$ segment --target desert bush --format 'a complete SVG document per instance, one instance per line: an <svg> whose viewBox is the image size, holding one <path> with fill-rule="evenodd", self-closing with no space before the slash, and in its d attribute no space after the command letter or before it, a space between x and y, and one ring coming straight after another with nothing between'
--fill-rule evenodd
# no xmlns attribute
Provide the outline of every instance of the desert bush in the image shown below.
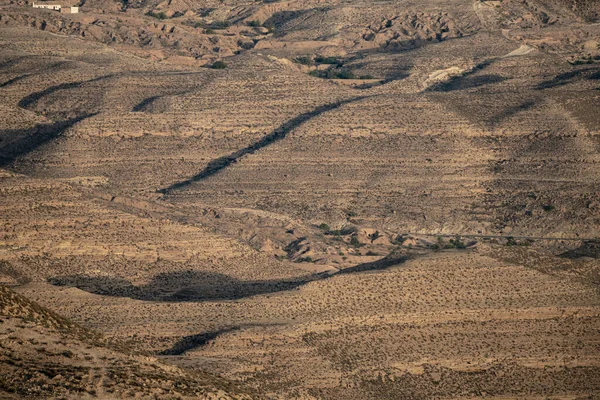
<svg viewBox="0 0 600 400"><path fill-rule="evenodd" d="M357 77L351 70L345 69L330 69L326 70L315 70L310 72L309 75L316 77L327 79L357 79Z"/></svg>
<svg viewBox="0 0 600 400"><path fill-rule="evenodd" d="M294 62L304 65L308 65L309 66L313 64L313 61L311 57L309 56L299 56L301 57L296 57L294 60Z"/></svg>
<svg viewBox="0 0 600 400"><path fill-rule="evenodd" d="M323 230L321 231L329 232L330 230L330 229L329 225L325 223L321 223L319 226L319 229Z"/></svg>
<svg viewBox="0 0 600 400"><path fill-rule="evenodd" d="M436 250L441 249L464 249L468 246L462 241L460 237L456 237L451 239L447 242L445 242L443 237L439 236L437 238L437 243L434 244L429 247Z"/></svg>
<svg viewBox="0 0 600 400"><path fill-rule="evenodd" d="M253 27L257 27L261 26L261 24L259 20L252 20L247 22L247 25Z"/></svg>
<svg viewBox="0 0 600 400"><path fill-rule="evenodd" d="M350 244L355 247L361 247L363 245L359 240L357 236L358 235L352 235L350 239Z"/></svg>
<svg viewBox="0 0 600 400"><path fill-rule="evenodd" d="M457 237L453 239L450 239L449 243L451 247L452 248L461 249L465 249L466 248L466 244L458 237Z"/></svg>
<svg viewBox="0 0 600 400"><path fill-rule="evenodd" d="M341 65L341 61L336 57L331 57L333 56L328 57L318 56L313 60L317 63L320 64L337 64Z"/></svg>
<svg viewBox="0 0 600 400"><path fill-rule="evenodd" d="M160 20L168 19L168 17L164 12L160 12L156 13L152 11L150 11L146 13L146 15L151 17L156 18Z"/></svg>
<svg viewBox="0 0 600 400"><path fill-rule="evenodd" d="M215 61L211 66L212 69L226 69L228 66L225 62L221 61Z"/></svg>
<svg viewBox="0 0 600 400"><path fill-rule="evenodd" d="M407 238L402 235L399 235L393 239L392 243L398 245L402 245Z"/></svg>
<svg viewBox="0 0 600 400"><path fill-rule="evenodd" d="M222 20L224 21L214 21L214 22L210 24L210 28L214 30L225 29L231 26L231 25L228 21Z"/></svg>

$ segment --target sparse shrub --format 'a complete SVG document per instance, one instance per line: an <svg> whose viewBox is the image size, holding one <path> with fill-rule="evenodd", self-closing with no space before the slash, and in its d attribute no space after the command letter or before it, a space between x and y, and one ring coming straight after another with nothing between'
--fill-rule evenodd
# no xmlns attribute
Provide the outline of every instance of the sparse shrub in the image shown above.
<svg viewBox="0 0 600 400"><path fill-rule="evenodd" d="M375 77L369 74L365 74L367 75L362 75L358 78L361 79L367 80L371 79L375 79Z"/></svg>
<svg viewBox="0 0 600 400"><path fill-rule="evenodd" d="M150 11L146 13L146 15L151 17L156 18L160 20L168 19L168 17L164 12L160 12L156 13L152 11Z"/></svg>
<svg viewBox="0 0 600 400"><path fill-rule="evenodd" d="M214 29L215 30L226 29L232 25L227 21L223 20L225 21L214 21L214 22L210 24L210 28Z"/></svg>
<svg viewBox="0 0 600 400"><path fill-rule="evenodd" d="M350 240L350 244L355 247L361 247L363 245L359 240L357 236L358 235L353 235Z"/></svg>
<svg viewBox="0 0 600 400"><path fill-rule="evenodd" d="M259 20L252 20L247 22L247 25L253 27L257 27L261 26L261 24Z"/></svg>
<svg viewBox="0 0 600 400"><path fill-rule="evenodd" d="M356 79L357 77L351 70L345 69L341 69L333 68L326 70L314 70L309 73L309 75L316 77L327 79Z"/></svg>
<svg viewBox="0 0 600 400"><path fill-rule="evenodd" d="M313 60L317 63L320 64L336 64L341 65L341 63L337 57L331 57L333 56L328 57L318 56Z"/></svg>
<svg viewBox="0 0 600 400"><path fill-rule="evenodd" d="M307 66L313 65L313 61L311 57L309 56L299 56L301 57L296 57L294 60L294 62L304 65L308 65Z"/></svg>
<svg viewBox="0 0 600 400"><path fill-rule="evenodd" d="M464 249L466 248L466 244L458 237L454 238L449 241L452 247L453 248L460 249Z"/></svg>
<svg viewBox="0 0 600 400"><path fill-rule="evenodd" d="M373 251L369 250L368 252L367 250L366 256L378 256L379 254Z"/></svg>
<svg viewBox="0 0 600 400"><path fill-rule="evenodd" d="M464 249L467 247L465 243L459 238L461 237L456 237L451 239L447 242L444 241L443 237L439 236L437 238L437 243L433 244L430 248L435 249Z"/></svg>
<svg viewBox="0 0 600 400"><path fill-rule="evenodd" d="M206 29L205 30L205 34L213 34L217 33L213 30L214 29L208 28Z"/></svg>
<svg viewBox="0 0 600 400"><path fill-rule="evenodd" d="M509 246L517 246L518 244L516 240L511 236L509 236L508 238L507 236L507 241L506 245Z"/></svg>
<svg viewBox="0 0 600 400"><path fill-rule="evenodd" d="M329 232L330 230L330 229L329 225L325 223L321 223L319 226L319 229L323 230L321 231Z"/></svg>
<svg viewBox="0 0 600 400"><path fill-rule="evenodd" d="M313 261L312 257L308 256L304 257L301 257L296 260L297 263L308 262L313 262Z"/></svg>
<svg viewBox="0 0 600 400"><path fill-rule="evenodd" d="M211 66L212 69L226 69L228 66L225 62L221 61L215 61Z"/></svg>
<svg viewBox="0 0 600 400"><path fill-rule="evenodd" d="M548 204L547 205L543 205L542 207L544 211L549 212L554 210L556 208L552 205Z"/></svg>
<svg viewBox="0 0 600 400"><path fill-rule="evenodd" d="M398 235L393 241L392 243L398 245L402 245L407 238L402 235Z"/></svg>

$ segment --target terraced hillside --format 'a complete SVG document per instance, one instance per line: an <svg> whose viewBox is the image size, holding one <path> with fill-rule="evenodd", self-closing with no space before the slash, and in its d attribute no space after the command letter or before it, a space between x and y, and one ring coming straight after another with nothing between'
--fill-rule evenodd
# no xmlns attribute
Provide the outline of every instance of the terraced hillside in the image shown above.
<svg viewBox="0 0 600 400"><path fill-rule="evenodd" d="M600 395L599 305L600 177L600 25L595 1L397 1L368 3L359 1L199 2L118 2L87 0L76 14L52 13L18 1L0 4L0 282L19 294L3 289L3 362L10 373L0 388L14 397L50 396L89 397L258 396L268 398L386 399L401 398L594 398ZM30 302L37 302L69 318L78 334L43 321L59 317ZM25 373L40 378L34 393L18 383Z"/></svg>

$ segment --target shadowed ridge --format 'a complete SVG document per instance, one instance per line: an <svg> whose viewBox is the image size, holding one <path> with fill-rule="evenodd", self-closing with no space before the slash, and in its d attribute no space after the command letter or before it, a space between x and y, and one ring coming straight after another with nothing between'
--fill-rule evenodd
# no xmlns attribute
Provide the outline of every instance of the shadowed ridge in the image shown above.
<svg viewBox="0 0 600 400"><path fill-rule="evenodd" d="M48 279L49 283L58 286L76 287L87 292L102 295L116 297L127 297L138 300L168 302L193 302L223 300L234 300L261 294L285 291L294 289L311 281L319 279L319 276L314 275L285 280L242 281L223 274L200 271L178 271L180 272L162 273L155 276L149 284L138 286L134 285L126 279L109 276L89 276L83 275L59 276Z"/></svg>
<svg viewBox="0 0 600 400"><path fill-rule="evenodd" d="M145 110L147 106L151 104L156 100L162 97L162 96L155 95L150 97L146 98L134 106L131 111L134 112L141 112Z"/></svg>
<svg viewBox="0 0 600 400"><path fill-rule="evenodd" d="M323 105L316 108L311 111L301 114L283 124L257 142L245 148L239 150L229 155L212 160L208 164L201 172L186 180L177 182L165 188L159 189L158 192L167 195L175 190L183 188L195 182L197 182L216 174L222 170L237 162L240 158L270 145L277 141L284 139L290 132L301 125L325 112L333 110L343 105L362 100L370 96L360 96L357 97Z"/></svg>
<svg viewBox="0 0 600 400"><path fill-rule="evenodd" d="M322 273L304 276L292 279L244 281L223 274L200 271L183 271L157 274L149 284L138 286L134 285L126 279L109 276L90 276L82 275L60 276L49 278L48 282L56 286L74 287L95 294L114 297L127 297L138 300L164 302L192 302L230 300L235 300L262 294L275 293L293 290L311 282L328 279L337 275L379 270L383 270L403 263L411 257L405 252L394 252L374 262L364 263L345 269L333 274Z"/></svg>
<svg viewBox="0 0 600 400"><path fill-rule="evenodd" d="M110 78L114 76L113 74L109 74L88 80L61 84L53 86L37 92L32 93L28 95L23 98L18 102L18 106L22 108L27 108L35 103L41 99L41 98L59 90L70 89L79 87L84 84L89 83L95 82Z"/></svg>
<svg viewBox="0 0 600 400"><path fill-rule="evenodd" d="M562 73L557 75L551 79L540 83L536 86L536 90L552 89L553 88L563 86L569 84L573 82L579 78L584 78L590 80L600 80L600 68L596 67L590 67L586 68L578 69Z"/></svg>
<svg viewBox="0 0 600 400"><path fill-rule="evenodd" d="M0 88L2 88L10 85L23 79L28 77L32 75L33 74L24 74L19 76L18 76L2 83L0 83Z"/></svg>
<svg viewBox="0 0 600 400"><path fill-rule="evenodd" d="M19 130L6 130L0 131L0 138L9 138L23 136L23 137L0 148L0 168L12 163L18 158L27 154L33 151L44 144L60 136L69 128L80 122L97 114L98 113L89 113L65 120L56 122L49 124L38 124L32 128Z"/></svg>
<svg viewBox="0 0 600 400"><path fill-rule="evenodd" d="M186 336L183 337L179 340L170 348L158 353L160 355L182 355L188 351L204 346L210 341L216 338L220 335L226 333L239 330L239 326L232 327Z"/></svg>
<svg viewBox="0 0 600 400"><path fill-rule="evenodd" d="M474 74L485 69L493 63L497 58L493 58L491 59L485 60L475 66L470 70L465 72L460 75L455 76L446 81L437 83L430 86L423 90L423 92L444 92L467 89L484 85L490 83L495 83L502 82L505 78L495 75L485 75L478 77L473 77Z"/></svg>
<svg viewBox="0 0 600 400"><path fill-rule="evenodd" d="M177 96L184 95L191 92L189 89L185 91L180 91L172 93L166 93L164 94L151 96L144 99L140 102L132 107L132 112L146 112L149 106L150 106L156 101L162 98L173 96Z"/></svg>
<svg viewBox="0 0 600 400"><path fill-rule="evenodd" d="M371 262L366 263L362 263L357 265L340 270L337 274L346 274L380 270L384 270L391 267L402 264L410 259L410 255L404 251L392 251L391 253L384 257L378 260Z"/></svg>

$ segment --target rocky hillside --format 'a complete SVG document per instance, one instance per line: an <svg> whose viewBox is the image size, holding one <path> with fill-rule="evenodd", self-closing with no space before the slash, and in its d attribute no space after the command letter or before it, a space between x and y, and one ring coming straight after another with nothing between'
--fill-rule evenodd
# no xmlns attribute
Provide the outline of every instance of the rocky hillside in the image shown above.
<svg viewBox="0 0 600 400"><path fill-rule="evenodd" d="M0 286L0 362L2 373L0 380L0 393L3 398L34 398L45 397L80 398L84 397L119 398L123 397L156 398L251 399L253 395L240 389L223 379L200 373L192 374L161 363L155 358L118 351L122 346L109 342L99 334L84 328L10 290L4 286Z"/></svg>
<svg viewBox="0 0 600 400"><path fill-rule="evenodd" d="M77 15L34 9L23 0L0 3L0 282L14 289L2 292L3 390L12 397L240 397L258 395L273 399L594 398L600 395L599 298L600 154L600 32L593 1L523 0L481 1L446 0L365 2L356 0L223 1L153 0L118 2L86 0ZM71 323L24 298L54 309Z"/></svg>

